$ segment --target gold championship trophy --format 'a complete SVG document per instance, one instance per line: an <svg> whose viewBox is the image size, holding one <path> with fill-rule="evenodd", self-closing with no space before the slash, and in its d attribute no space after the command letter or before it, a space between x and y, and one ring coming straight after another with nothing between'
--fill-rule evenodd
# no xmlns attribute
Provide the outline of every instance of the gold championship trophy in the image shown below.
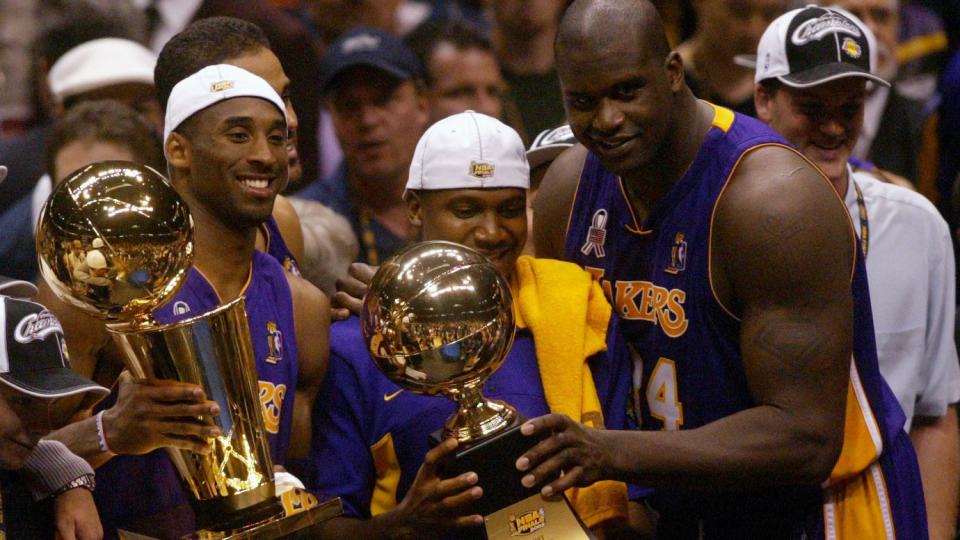
<svg viewBox="0 0 960 540"><path fill-rule="evenodd" d="M550 502L540 497L538 489L523 488L520 481L523 475L514 466L516 459L539 440L520 434L521 415L509 404L484 398L480 392L487 378L501 366L512 346L515 328L512 296L507 282L487 259L471 249L450 242L430 241L411 246L380 267L372 279L363 304L361 327L369 352L379 369L391 380L408 391L429 395L441 394L457 402L458 409L441 430L431 436L432 444L453 436L460 442L454 456L442 467L445 477L475 470L485 493L474 508L486 520L483 532L489 540L529 535L543 540L592 538L565 499Z"/></svg>
<svg viewBox="0 0 960 540"><path fill-rule="evenodd" d="M182 537L203 539L250 538L277 538L308 527L340 511L339 498L297 514L287 515L275 494L273 466L258 395L256 368L243 297L208 313L175 324L161 325L151 319L151 312L169 300L183 282L191 265L193 253L193 223L187 205L160 174L146 166L120 161L105 161L81 168L54 189L42 211L37 230L37 244L41 274L60 299L106 321L108 329L124 353L127 367L136 378L172 379L202 386L206 396L220 405L220 413L188 420L219 427L222 435L209 440L214 451L206 455L171 448L167 450L190 497L198 530ZM172 515L156 534L167 538L184 520Z"/></svg>

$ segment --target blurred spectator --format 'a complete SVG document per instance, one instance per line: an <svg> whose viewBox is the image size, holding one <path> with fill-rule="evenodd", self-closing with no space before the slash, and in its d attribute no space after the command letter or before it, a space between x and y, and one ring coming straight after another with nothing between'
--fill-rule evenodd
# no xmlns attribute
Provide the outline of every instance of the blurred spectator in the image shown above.
<svg viewBox="0 0 960 540"><path fill-rule="evenodd" d="M347 275L350 263L358 259L359 248L357 239L349 222L344 217L325 205L311 200L292 197L288 199L294 208L300 220L303 234L304 253L300 263L302 276L332 297L336 291L336 280Z"/></svg>
<svg viewBox="0 0 960 540"><path fill-rule="evenodd" d="M526 142L534 134L565 122L565 115L559 82L555 69L553 44L560 17L567 4L565 0L498 0L491 3L494 23L492 31L492 39L506 80L509 86L509 95L518 108L523 124L518 131Z"/></svg>
<svg viewBox="0 0 960 540"><path fill-rule="evenodd" d="M697 97L754 117L756 113L753 101L753 69L743 67L733 62L736 55L751 55L755 53L761 36L769 24L791 6L791 0L693 0L697 20L697 28L695 34L676 49L683 59L687 84Z"/></svg>
<svg viewBox="0 0 960 540"><path fill-rule="evenodd" d="M427 89L426 94L430 103L431 123L450 115L471 110L503 120L505 83L491 41L476 29L463 22L436 20L424 23L406 37L406 42L417 56L425 68Z"/></svg>
<svg viewBox="0 0 960 540"><path fill-rule="evenodd" d="M24 275L32 280L38 272L34 235L34 229L42 206L51 192L55 181L59 182L81 167L97 161L109 159L121 159L142 162L161 171L165 169L162 151L154 126L133 109L113 100L83 102L74 106L55 124L48 141L46 169L51 172L38 181L33 192L0 216L0 223L5 232L1 241L3 267L8 274ZM75 243L65 262L66 267L75 270L78 262L84 262L83 247Z"/></svg>
<svg viewBox="0 0 960 540"><path fill-rule="evenodd" d="M100 38L80 44L59 57L49 71L48 83L59 115L80 103L96 99L112 99L134 107L152 121L151 129L157 133L162 122L153 87L153 68L156 58L153 53L136 42L117 38ZM0 208L0 224L8 230L21 230L32 222L27 219L43 202L50 190L49 180L45 184L40 180L47 160L45 148L50 129L49 125L11 141L6 150L0 145L0 159L6 159L11 172L3 194L8 197L6 186L20 195ZM0 256L3 271L12 277L32 280L37 270L31 238L9 234L0 239ZM37 174L36 177L14 176L15 171L19 174Z"/></svg>
<svg viewBox="0 0 960 540"><path fill-rule="evenodd" d="M940 73L949 59L948 38L942 21L935 11L919 5L913 5L907 0L890 0L894 6L899 3L899 17L898 40L896 55L898 61L897 84L901 93L917 99L927 100L935 93Z"/></svg>
<svg viewBox="0 0 960 540"><path fill-rule="evenodd" d="M253 23L259 27L268 38L271 49L279 59L285 73L290 79L290 97L298 116L300 127L298 131L298 151L303 171L303 181L308 184L319 176L319 164L317 131L319 119L320 97L316 83L319 77L319 56L307 26L301 21L263 0L132 0L145 11L153 29L149 38L150 48L159 53L168 40L183 30L191 23L202 19L219 16L233 17Z"/></svg>
<svg viewBox="0 0 960 540"><path fill-rule="evenodd" d="M322 202L347 218L360 243L360 260L375 266L408 243L412 233L402 196L415 146L429 121L429 109L423 88L423 66L400 39L381 30L363 27L349 32L332 44L323 60L323 76L319 85L332 116L333 125L344 152L344 162L332 176L299 192L296 196Z"/></svg>
<svg viewBox="0 0 960 540"><path fill-rule="evenodd" d="M876 73L885 80L896 81L891 88L879 85L869 85L864 110L863 127L853 153L853 157L868 161L880 168L915 182L919 179L919 157L922 145L924 127L927 117L924 101L906 96L901 92L897 74L898 70L897 47L899 20L896 0L822 0L820 4L837 6L849 11L862 20L876 37Z"/></svg>
<svg viewBox="0 0 960 540"><path fill-rule="evenodd" d="M74 11L65 11L64 17L57 16L36 40L34 77L37 81L34 93L37 101L36 110L38 125L19 136L8 139L0 139L0 161L9 167L8 181L0 193L0 213L32 191L37 181L43 173L44 158L42 154L54 111L53 101L47 82L47 72L65 53L77 46L92 40L105 37L121 37L137 39L128 29L134 21L114 16L91 9L79 9L93 0L63 1L64 6L71 6Z"/></svg>
<svg viewBox="0 0 960 540"><path fill-rule="evenodd" d="M696 17L692 5L692 0L652 0L663 20L666 33L671 47L675 48L681 43L693 35L696 29Z"/></svg>

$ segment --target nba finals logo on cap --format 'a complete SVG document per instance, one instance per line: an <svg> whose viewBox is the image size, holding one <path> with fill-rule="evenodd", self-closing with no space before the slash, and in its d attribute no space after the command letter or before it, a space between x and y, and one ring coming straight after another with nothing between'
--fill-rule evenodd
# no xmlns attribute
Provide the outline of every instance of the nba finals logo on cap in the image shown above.
<svg viewBox="0 0 960 540"><path fill-rule="evenodd" d="M543 528L546 524L544 508L527 512L518 516L511 514L509 517L509 525L511 536L520 536L530 534Z"/></svg>
<svg viewBox="0 0 960 540"><path fill-rule="evenodd" d="M849 38L844 38L841 48L847 55L855 59L860 58L862 54L862 49L860 45L854 40L848 37Z"/></svg>
<svg viewBox="0 0 960 540"><path fill-rule="evenodd" d="M62 331L59 321L49 311L40 311L42 312L29 314L20 321L15 327L14 336L17 341L25 344L33 341L45 339L49 334Z"/></svg>
<svg viewBox="0 0 960 540"><path fill-rule="evenodd" d="M471 161L469 174L477 178L489 178L494 176L494 165L489 163Z"/></svg>
<svg viewBox="0 0 960 540"><path fill-rule="evenodd" d="M816 18L806 21L798 26L793 33L791 39L795 45L802 45L810 42L819 40L830 34L837 33L842 33L850 35L857 38L861 37L861 33L857 26L844 17L834 13L826 13Z"/></svg>
<svg viewBox="0 0 960 540"><path fill-rule="evenodd" d="M231 80L225 80L216 82L211 85L211 92L220 92L228 90L234 88L235 83Z"/></svg>

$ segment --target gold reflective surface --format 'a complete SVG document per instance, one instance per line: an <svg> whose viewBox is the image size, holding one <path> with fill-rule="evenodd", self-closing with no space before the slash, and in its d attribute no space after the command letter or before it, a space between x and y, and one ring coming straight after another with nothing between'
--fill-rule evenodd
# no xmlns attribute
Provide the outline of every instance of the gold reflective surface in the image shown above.
<svg viewBox="0 0 960 540"><path fill-rule="evenodd" d="M229 497L223 501L235 511L274 497L273 468L268 442L264 436L264 423L258 396L255 360L250 342L249 327L244 306L244 297L198 317L174 324L133 330L109 328L123 349L134 375L139 378L171 379L192 383L202 387L208 399L215 401L221 405L220 415L205 415L196 421L220 427L222 435L211 440L213 452L203 455L184 450L168 450L189 491L199 500Z"/></svg>
<svg viewBox="0 0 960 540"><path fill-rule="evenodd" d="M36 243L41 274L60 299L100 318L116 321L127 321L144 316L173 296L190 267L193 253L192 220L186 204L162 175L147 166L123 161L103 161L83 167L54 188L41 213L37 230Z"/></svg>
<svg viewBox="0 0 960 540"><path fill-rule="evenodd" d="M516 415L516 410L502 402L483 398L480 391L487 378L502 364L513 342L515 323L510 286L488 259L468 248L451 242L429 241L409 247L381 266L372 279L365 297L361 317L361 328L369 353L381 371L396 384L410 391L429 395L442 394L458 402L458 412L446 423L444 437L454 436L463 443L481 439L508 427Z"/></svg>

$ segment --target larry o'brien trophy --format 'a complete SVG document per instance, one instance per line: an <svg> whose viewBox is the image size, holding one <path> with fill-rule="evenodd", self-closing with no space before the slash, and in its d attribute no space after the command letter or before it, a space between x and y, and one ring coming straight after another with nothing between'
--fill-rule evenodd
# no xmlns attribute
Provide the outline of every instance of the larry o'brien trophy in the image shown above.
<svg viewBox="0 0 960 540"><path fill-rule="evenodd" d="M520 482L523 474L514 467L516 459L539 440L520 434L521 415L510 405L481 396L482 384L502 365L514 341L515 323L512 297L508 283L491 262L475 251L455 243L434 241L412 245L381 266L373 277L363 302L361 329L372 359L386 376L407 391L429 395L441 394L457 402L458 410L431 439L432 444L453 436L460 442L454 456L441 468L445 477L475 470L485 493L474 510L484 516L487 539L510 538L528 534L544 540L591 537L565 499L546 502L536 489L524 488Z"/></svg>
<svg viewBox="0 0 960 540"><path fill-rule="evenodd" d="M275 493L273 466L259 401L255 361L242 297L217 309L182 322L160 325L150 315L174 295L190 270L193 253L193 223L187 205L160 174L146 166L124 161L104 161L81 168L54 189L41 212L36 238L41 274L60 299L106 321L107 328L124 353L126 366L135 377L179 380L202 386L207 397L220 405L220 413L190 420L219 427L222 435L210 439L213 451L206 455L171 448L167 451L191 500L197 530L183 531L175 516L158 525L164 529L149 535L211 539L235 538L277 538L308 527L339 511L339 500L288 516Z"/></svg>

